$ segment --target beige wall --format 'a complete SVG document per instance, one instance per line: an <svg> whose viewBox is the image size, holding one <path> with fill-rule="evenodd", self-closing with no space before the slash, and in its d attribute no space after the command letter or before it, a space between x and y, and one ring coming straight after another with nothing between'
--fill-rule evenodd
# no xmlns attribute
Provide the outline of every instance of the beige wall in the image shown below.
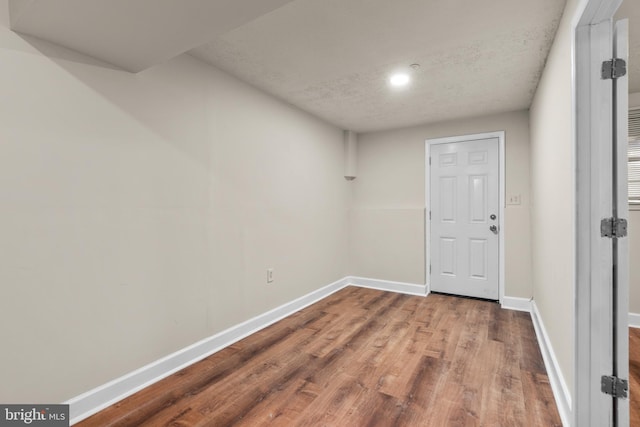
<svg viewBox="0 0 640 427"><path fill-rule="evenodd" d="M629 242L630 276L629 291L630 295L629 304L629 311L632 313L640 314L640 264L633 261L640 259L640 210L630 210L629 215ZM640 93L634 93L629 95L629 107L640 107Z"/></svg>
<svg viewBox="0 0 640 427"><path fill-rule="evenodd" d="M571 46L572 30L571 21L576 12L578 0L568 0L567 5L530 110L531 148L532 242L533 270L533 295L568 387L573 391L574 339L574 329L575 236L574 232L575 218L575 169L573 157L572 112L572 55Z"/></svg>
<svg viewBox="0 0 640 427"><path fill-rule="evenodd" d="M522 111L374 133L360 134L358 152L358 176L353 183L353 203L350 216L350 270L353 275L420 284L425 284L425 140L431 138L506 130L506 194L521 194L522 204L518 206L507 206L505 219L506 277L505 296L531 298L531 279L529 219L529 143L528 112Z"/></svg>
<svg viewBox="0 0 640 427"><path fill-rule="evenodd" d="M136 75L90 64L92 60L36 41L31 45L2 26L0 32L0 277L3 292L0 301L0 402L55 402L68 399L213 334L347 275L347 239L349 187L343 176L342 131L270 97L187 55ZM267 267L275 268L275 283L265 284ZM6 24L6 11L3 7L0 22Z"/></svg>

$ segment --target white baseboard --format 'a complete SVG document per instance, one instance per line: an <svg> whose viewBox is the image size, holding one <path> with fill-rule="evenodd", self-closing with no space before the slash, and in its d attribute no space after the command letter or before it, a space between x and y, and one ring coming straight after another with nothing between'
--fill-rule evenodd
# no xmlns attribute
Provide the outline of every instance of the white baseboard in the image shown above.
<svg viewBox="0 0 640 427"><path fill-rule="evenodd" d="M328 296L347 286L349 282L346 277L333 283L244 322L198 342L123 376L69 400L63 403L70 404L70 417L72 425L127 397L144 388L212 354Z"/></svg>
<svg viewBox="0 0 640 427"><path fill-rule="evenodd" d="M351 276L346 278L346 279L350 285L380 290L419 296L426 296L428 293L427 285L421 284L416 284L375 279Z"/></svg>
<svg viewBox="0 0 640 427"><path fill-rule="evenodd" d="M634 313L629 313L629 327L638 328L640 328L640 314Z"/></svg>
<svg viewBox="0 0 640 427"><path fill-rule="evenodd" d="M349 276L333 283L198 342L110 382L69 400L63 403L70 404L70 416L72 425L164 378L223 349L228 346L350 285L412 295L425 296L429 294L428 285L399 282ZM527 299L504 296L502 308L531 312L534 325L552 387L563 422L567 426L571 407L571 398L563 378L545 330L534 302ZM632 315L640 327L640 315L630 313L630 324Z"/></svg>
<svg viewBox="0 0 640 427"><path fill-rule="evenodd" d="M505 309L514 310L518 311L531 312L532 308L532 301L531 299L516 297L510 297L504 296L501 304L501 308Z"/></svg>
<svg viewBox="0 0 640 427"><path fill-rule="evenodd" d="M564 426L571 426L571 395L563 376L548 335L537 307L535 301L531 301L531 314L532 320L551 386L555 399L561 420Z"/></svg>

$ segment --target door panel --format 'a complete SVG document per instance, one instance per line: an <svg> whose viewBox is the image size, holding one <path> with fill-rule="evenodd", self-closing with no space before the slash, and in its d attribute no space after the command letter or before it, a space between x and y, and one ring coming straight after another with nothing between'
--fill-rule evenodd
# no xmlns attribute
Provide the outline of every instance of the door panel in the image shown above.
<svg viewBox="0 0 640 427"><path fill-rule="evenodd" d="M476 151L478 152L473 152L469 153L469 164L486 164L487 162L487 152L485 151Z"/></svg>
<svg viewBox="0 0 640 427"><path fill-rule="evenodd" d="M486 174L482 176L471 176L469 179L469 191L470 195L469 200L470 213L469 218L470 222L475 223L480 223L484 224L488 221L486 217L487 211L487 179Z"/></svg>
<svg viewBox="0 0 640 427"><path fill-rule="evenodd" d="M439 158L439 163L441 167L453 166L457 165L457 155L454 153L443 153Z"/></svg>
<svg viewBox="0 0 640 427"><path fill-rule="evenodd" d="M457 181L456 177L440 177L440 185L442 190L440 193L440 216L443 222L456 223L457 187Z"/></svg>
<svg viewBox="0 0 640 427"><path fill-rule="evenodd" d="M456 240L453 238L441 238L440 242L441 262L440 266L440 270L443 275L452 276L456 276Z"/></svg>
<svg viewBox="0 0 640 427"><path fill-rule="evenodd" d="M469 262L470 270L470 277L478 279L487 279L487 255L488 247L487 240L481 239L470 239L470 258Z"/></svg>
<svg viewBox="0 0 640 427"><path fill-rule="evenodd" d="M431 166L430 170L431 248L431 289L435 291L497 300L499 296L499 228L499 141L497 137L477 140L434 144L430 145ZM490 226L496 226L496 233L491 231Z"/></svg>

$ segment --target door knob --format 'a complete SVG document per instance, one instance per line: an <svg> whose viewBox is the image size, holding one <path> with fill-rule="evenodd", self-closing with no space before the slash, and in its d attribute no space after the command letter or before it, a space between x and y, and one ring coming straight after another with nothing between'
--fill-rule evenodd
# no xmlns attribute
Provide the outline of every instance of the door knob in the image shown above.
<svg viewBox="0 0 640 427"><path fill-rule="evenodd" d="M492 225L488 228L495 234L498 234L498 227L496 225Z"/></svg>

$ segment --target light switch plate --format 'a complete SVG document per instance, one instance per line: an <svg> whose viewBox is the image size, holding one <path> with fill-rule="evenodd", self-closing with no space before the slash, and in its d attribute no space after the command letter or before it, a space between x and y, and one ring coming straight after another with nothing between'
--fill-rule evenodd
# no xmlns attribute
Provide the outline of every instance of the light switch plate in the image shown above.
<svg viewBox="0 0 640 427"><path fill-rule="evenodd" d="M507 197L507 205L521 205L521 195L519 194L512 194Z"/></svg>

